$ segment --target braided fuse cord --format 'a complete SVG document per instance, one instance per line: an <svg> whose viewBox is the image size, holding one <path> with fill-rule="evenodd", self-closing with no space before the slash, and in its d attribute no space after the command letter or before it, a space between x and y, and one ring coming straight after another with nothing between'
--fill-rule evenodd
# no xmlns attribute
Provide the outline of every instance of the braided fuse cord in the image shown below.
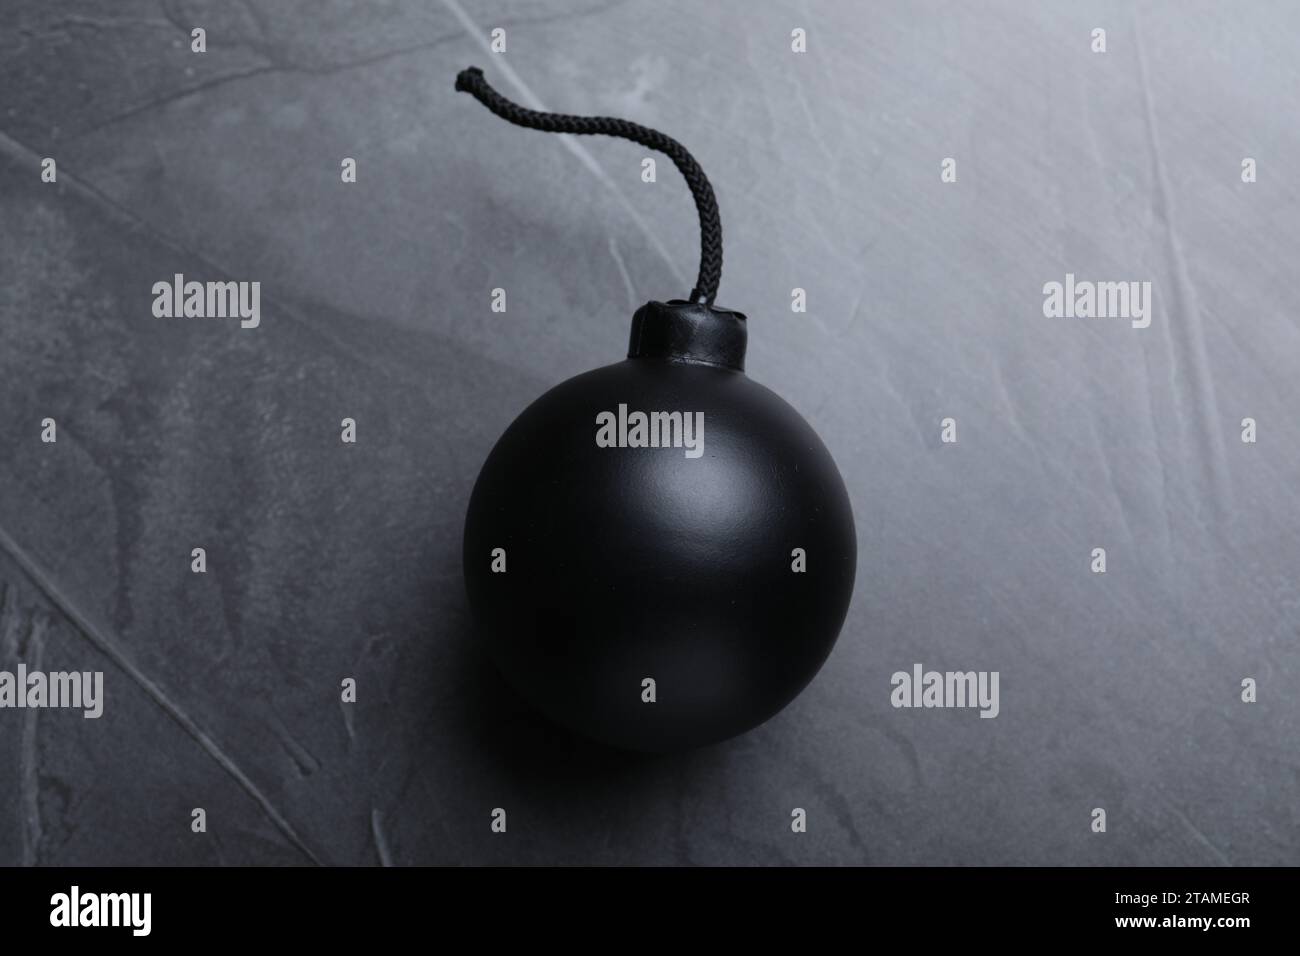
<svg viewBox="0 0 1300 956"><path fill-rule="evenodd" d="M458 73L454 89L470 94L497 116L515 125L547 132L587 135L606 135L627 139L667 155L684 177L691 191L699 215L701 239L700 263L696 283L689 297L691 301L712 306L720 283L722 260L722 239L719 212L713 189L700 165L682 144L661 132L629 121L611 117L592 117L535 111L508 100L488 84L481 69L472 66Z"/></svg>

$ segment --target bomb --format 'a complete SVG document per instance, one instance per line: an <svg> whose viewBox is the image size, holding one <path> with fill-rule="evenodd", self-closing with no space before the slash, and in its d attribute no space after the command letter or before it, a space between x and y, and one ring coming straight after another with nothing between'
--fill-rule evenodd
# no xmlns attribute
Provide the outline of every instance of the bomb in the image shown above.
<svg viewBox="0 0 1300 956"><path fill-rule="evenodd" d="M622 120L536 113L505 100L472 68L459 75L456 86L515 124L548 131L620 135L669 154L691 187L702 223L701 272L689 298L648 302L633 315L626 359L577 376L551 389L521 413L491 450L470 496L464 535L464 571L470 606L493 659L508 682L543 714L576 733L628 750L669 751L703 746L749 730L776 714L812 680L834 645L850 604L856 567L856 537L849 497L831 456L814 431L788 403L744 374L748 317L713 305L721 270L721 232L712 190L693 158L673 139Z"/></svg>

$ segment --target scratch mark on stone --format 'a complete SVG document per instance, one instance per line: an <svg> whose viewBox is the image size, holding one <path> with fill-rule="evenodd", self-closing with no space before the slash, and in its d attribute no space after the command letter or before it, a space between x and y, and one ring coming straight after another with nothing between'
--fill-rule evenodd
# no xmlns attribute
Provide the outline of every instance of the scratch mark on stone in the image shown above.
<svg viewBox="0 0 1300 956"><path fill-rule="evenodd" d="M1191 832L1196 840L1210 851L1215 858L1224 866L1232 866L1231 862L1221 850L1183 813L1174 806L1169 800L1165 799L1166 804L1171 813Z"/></svg>
<svg viewBox="0 0 1300 956"><path fill-rule="evenodd" d="M608 245L611 255L614 259L624 283L628 298L629 310L635 310L638 306L634 285L616 244L615 238L611 235L608 241Z"/></svg>
<svg viewBox="0 0 1300 956"><path fill-rule="evenodd" d="M807 122L810 136L825 161L827 169L833 169L836 165L836 157L828 146L822 134L820 125L811 110L803 88L803 83L797 71L792 71L790 75L795 79L791 84L802 112Z"/></svg>
<svg viewBox="0 0 1300 956"><path fill-rule="evenodd" d="M218 833L214 831L211 835L211 844L215 852L218 865L223 866L227 866L223 845Z"/></svg>
<svg viewBox="0 0 1300 956"><path fill-rule="evenodd" d="M316 66L272 62L224 74L178 90L172 90L122 111L78 132L74 139L83 137L141 114L176 101L221 87L230 83L262 75L283 73L313 76L330 76L362 68L431 49L443 43L460 37L459 33L440 36L431 40L387 50L353 60Z"/></svg>
<svg viewBox="0 0 1300 956"><path fill-rule="evenodd" d="M39 861L40 849L44 834L40 810L40 787L39 783L40 763L37 742L39 708L27 708L24 713L21 746L21 783L23 810L23 826L22 857L24 866L35 866ZM26 653L29 670L40 671L43 663L44 641L47 625L43 617L32 615Z"/></svg>
<svg viewBox="0 0 1300 956"><path fill-rule="evenodd" d="M1174 275L1173 308L1164 307L1160 326L1171 347L1177 346L1190 373L1190 384L1201 413L1197 418L1203 443L1209 448L1208 474L1212 504L1221 509L1231 500L1224 465L1225 454L1222 435L1216 423L1220 421L1213 376L1209 369L1204 329L1197 296L1176 226L1171 188L1163 156L1156 120L1140 17L1135 7L1133 33L1146 129L1155 185L1152 201L1153 211L1163 222L1167 251ZM1176 335L1171 323L1178 317L1182 318L1182 335ZM1154 303L1147 302L1148 310L1154 311Z"/></svg>
<svg viewBox="0 0 1300 956"><path fill-rule="evenodd" d="M96 627L61 590L56 583L14 540L4 528L0 526L0 547L24 572L31 581L91 645L108 658L141 689L212 757L215 762L242 787L291 843L314 863L321 863L290 823L217 743L179 704L174 701L125 654L114 637Z"/></svg>
<svg viewBox="0 0 1300 956"><path fill-rule="evenodd" d="M132 26L141 26L156 27L169 30L176 26L172 22L164 19L154 19L139 17L124 17L102 18L84 15L68 14L58 20L43 25L46 29L58 31L71 26L81 26L97 30L110 30L121 27Z"/></svg>
<svg viewBox="0 0 1300 956"><path fill-rule="evenodd" d="M886 721L878 725L880 732L892 743L896 746L907 762L912 772L915 785L922 788L925 784L925 779L921 761L916 747L911 738Z"/></svg>
<svg viewBox="0 0 1300 956"><path fill-rule="evenodd" d="M20 734L19 760L20 814L20 859L23 866L38 865L43 832L39 800L39 752L37 748L37 730L38 708L31 708L24 711ZM47 624L43 616L31 615L25 647L19 636L25 619L20 606L10 601L11 589L8 585L0 585L0 653L5 659L12 658L15 663L24 658L29 670L38 671L42 668L44 641ZM18 693L25 693L25 688L20 688Z"/></svg>
<svg viewBox="0 0 1300 956"><path fill-rule="evenodd" d="M279 718L272 718L271 724L278 738L293 762L299 777L308 777L320 768L320 762L311 751L297 740Z"/></svg>
<svg viewBox="0 0 1300 956"><path fill-rule="evenodd" d="M811 783L814 791L826 804L831 811L836 821L845 831L849 841L861 854L860 864L870 863L871 855L854 819L852 806L839 790L830 782L816 765L806 760L798 760L805 780Z"/></svg>
<svg viewBox="0 0 1300 956"><path fill-rule="evenodd" d="M339 701L342 714L343 722L350 742L355 741L355 734L351 715L349 705L343 701L340 693Z"/></svg>
<svg viewBox="0 0 1300 956"><path fill-rule="evenodd" d="M372 807L371 816L371 824L372 836L376 851L382 866L387 867L393 866L390 849L382 829L382 818L380 812Z"/></svg>

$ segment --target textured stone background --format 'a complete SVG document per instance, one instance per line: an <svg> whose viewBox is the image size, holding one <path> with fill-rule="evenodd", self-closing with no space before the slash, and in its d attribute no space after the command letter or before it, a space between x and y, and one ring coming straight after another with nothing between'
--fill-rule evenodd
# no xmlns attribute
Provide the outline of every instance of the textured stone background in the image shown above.
<svg viewBox="0 0 1300 956"><path fill-rule="evenodd" d="M0 29L0 666L106 670L106 715L0 710L0 863L884 863L1300 864L1300 519L1300 326L1297 322L1300 10L1294 3L524 2L520 0L4 0ZM609 139L573 142L509 127L451 88L456 71L475 63L510 96L568 112L618 114L666 130L692 148L716 184L728 243L720 303L751 315L749 372L803 410L838 458L858 514L859 580L845 632L821 676L787 711L747 737L680 757L609 754L570 739L531 716L479 657L466 615L458 557L464 509L479 464L512 416L559 379L621 357L633 307L686 292L695 268L696 227L688 193L666 161L656 186L639 181L641 148ZM913 664L1001 671L1001 715L891 709L888 675ZM150 285L173 275L262 281L262 327L152 318ZM1070 271L1087 278L1153 281L1154 324L1043 318L1041 285ZM496 25L509 31L506 57L488 54L483 37ZM359 702L345 711L337 691L343 676L359 679ZM790 807L809 809L809 833L789 833ZM509 834L488 833L493 806L509 809ZM959 444L939 444L941 417L958 419ZM359 444L339 444L342 417L358 419ZM488 311L491 287L508 288L508 314ZM1259 704L1238 701L1243 676L1259 680ZM341 157L358 158L359 183L340 183ZM1259 183L1240 183L1241 157L1258 158ZM189 573L193 546L208 549L209 574ZM1259 444L1239 442L1242 417L1259 420ZM193 25L208 29L209 53L188 51ZM1088 832L1092 807L1108 809L1109 833ZM1088 572L1094 546L1109 549L1108 574ZM58 159L58 185L40 183L42 156ZM1092 27L1108 28L1109 53L1089 52ZM958 183L940 184L942 157L958 158ZM793 286L808 289L809 313L790 313ZM56 446L38 440L44 416L60 423ZM789 52L795 26L809 30L809 53ZM209 833L189 832L194 806L207 808Z"/></svg>

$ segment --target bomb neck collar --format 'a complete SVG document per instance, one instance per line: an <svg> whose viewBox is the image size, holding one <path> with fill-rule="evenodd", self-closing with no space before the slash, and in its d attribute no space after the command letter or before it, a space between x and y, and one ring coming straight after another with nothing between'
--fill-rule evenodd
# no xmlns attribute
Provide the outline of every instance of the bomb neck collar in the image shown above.
<svg viewBox="0 0 1300 956"><path fill-rule="evenodd" d="M653 359L681 363L706 365L743 372L747 340L746 316L742 313L716 307L700 302L675 299L665 302L651 301L637 310L632 319L628 359Z"/></svg>

